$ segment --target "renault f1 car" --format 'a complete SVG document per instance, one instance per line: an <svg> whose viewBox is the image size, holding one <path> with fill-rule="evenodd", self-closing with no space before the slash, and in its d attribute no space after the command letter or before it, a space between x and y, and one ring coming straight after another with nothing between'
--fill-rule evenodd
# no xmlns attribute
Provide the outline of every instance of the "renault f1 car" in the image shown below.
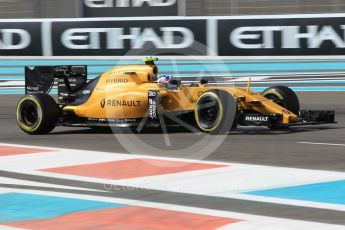
<svg viewBox="0 0 345 230"><path fill-rule="evenodd" d="M17 123L22 130L29 134L45 134L50 132L57 126L84 127L117 126L136 127L139 132L143 127L158 126L162 124L186 125L211 134L223 134L239 126L265 126L273 129L301 125L309 125L335 123L335 112L323 110L301 110L297 95L289 88L285 86L273 86L260 93L251 91L249 82L247 87L227 87L212 86L205 80L189 85L183 85L178 79L169 82L177 87L167 89L164 84L157 84L158 68L154 58L146 58L145 64L114 67L93 80L87 81L87 66L37 66L33 68L25 67L25 96L21 98L17 106L16 113ZM59 90L57 100L48 94L55 84Z"/></svg>

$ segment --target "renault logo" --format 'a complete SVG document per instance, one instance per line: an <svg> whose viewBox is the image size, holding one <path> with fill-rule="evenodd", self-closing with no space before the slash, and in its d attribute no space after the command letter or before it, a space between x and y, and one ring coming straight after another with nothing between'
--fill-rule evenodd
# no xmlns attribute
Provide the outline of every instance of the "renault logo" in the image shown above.
<svg viewBox="0 0 345 230"><path fill-rule="evenodd" d="M100 103L101 107L104 108L106 103L106 100L104 98Z"/></svg>

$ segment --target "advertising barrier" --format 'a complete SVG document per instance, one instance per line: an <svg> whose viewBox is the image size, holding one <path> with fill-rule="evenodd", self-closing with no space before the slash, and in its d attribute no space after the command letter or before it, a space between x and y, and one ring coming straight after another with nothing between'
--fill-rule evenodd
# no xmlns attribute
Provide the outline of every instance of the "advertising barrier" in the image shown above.
<svg viewBox="0 0 345 230"><path fill-rule="evenodd" d="M120 56L127 55L131 56L136 55L168 55L172 56L181 55L206 55L206 35L207 29L206 24L206 20L192 20L181 19L179 20L158 20L104 21L55 22L51 23L53 54L57 56ZM202 46L195 48L198 44L202 44Z"/></svg>
<svg viewBox="0 0 345 230"><path fill-rule="evenodd" d="M43 51L41 36L42 33L41 28L41 22L0 22L0 55L9 56L42 56L42 49Z"/></svg>
<svg viewBox="0 0 345 230"><path fill-rule="evenodd" d="M219 51L220 56L243 56L282 55L345 55L345 17L316 18L296 18L274 19L228 19L218 20L218 44L222 47Z"/></svg>
<svg viewBox="0 0 345 230"><path fill-rule="evenodd" d="M83 4L83 17L128 17L151 16L184 16L185 6L185 0L82 0Z"/></svg>
<svg viewBox="0 0 345 230"><path fill-rule="evenodd" d="M143 56L149 55L170 56L243 56L255 57L260 56L310 56L327 55L332 56L345 55L345 14L334 14L332 15L300 15L278 16L206 17L174 17L126 18L47 19L25 20L7 20L0 21L0 55L15 56Z"/></svg>

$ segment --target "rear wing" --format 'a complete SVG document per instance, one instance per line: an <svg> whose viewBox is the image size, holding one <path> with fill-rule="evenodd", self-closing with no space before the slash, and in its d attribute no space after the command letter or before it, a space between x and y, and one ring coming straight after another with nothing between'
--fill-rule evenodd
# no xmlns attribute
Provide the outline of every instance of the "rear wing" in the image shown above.
<svg viewBox="0 0 345 230"><path fill-rule="evenodd" d="M58 88L58 93L71 92L77 90L86 84L87 80L87 66L79 66L66 65L62 66L36 66L32 68L25 66L25 94L48 94L55 84L57 78Z"/></svg>

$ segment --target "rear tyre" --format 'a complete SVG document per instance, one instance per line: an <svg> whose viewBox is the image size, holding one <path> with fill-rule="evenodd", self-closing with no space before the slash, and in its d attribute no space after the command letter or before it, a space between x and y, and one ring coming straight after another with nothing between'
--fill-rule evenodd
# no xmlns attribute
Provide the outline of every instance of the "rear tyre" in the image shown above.
<svg viewBox="0 0 345 230"><path fill-rule="evenodd" d="M265 90L262 94L265 97L273 101L280 106L285 108L295 114L298 115L300 110L300 105L299 100L296 94L293 90L288 87L284 86L274 86ZM284 129L288 128L288 126L284 126L274 125L275 126L271 126L268 128L275 129Z"/></svg>
<svg viewBox="0 0 345 230"><path fill-rule="evenodd" d="M204 93L199 97L196 103L195 112L195 117L196 123L199 129L204 132L217 135L218 134L225 134L230 131L233 126L235 118L236 112L236 102L234 98L228 93L224 91L220 90L212 90Z"/></svg>
<svg viewBox="0 0 345 230"><path fill-rule="evenodd" d="M16 113L16 119L19 126L23 131L31 135L44 134L51 132L56 126L59 112L58 106L55 101L50 95L44 94L37 94L33 95L27 95L22 98L19 102L17 106Z"/></svg>

